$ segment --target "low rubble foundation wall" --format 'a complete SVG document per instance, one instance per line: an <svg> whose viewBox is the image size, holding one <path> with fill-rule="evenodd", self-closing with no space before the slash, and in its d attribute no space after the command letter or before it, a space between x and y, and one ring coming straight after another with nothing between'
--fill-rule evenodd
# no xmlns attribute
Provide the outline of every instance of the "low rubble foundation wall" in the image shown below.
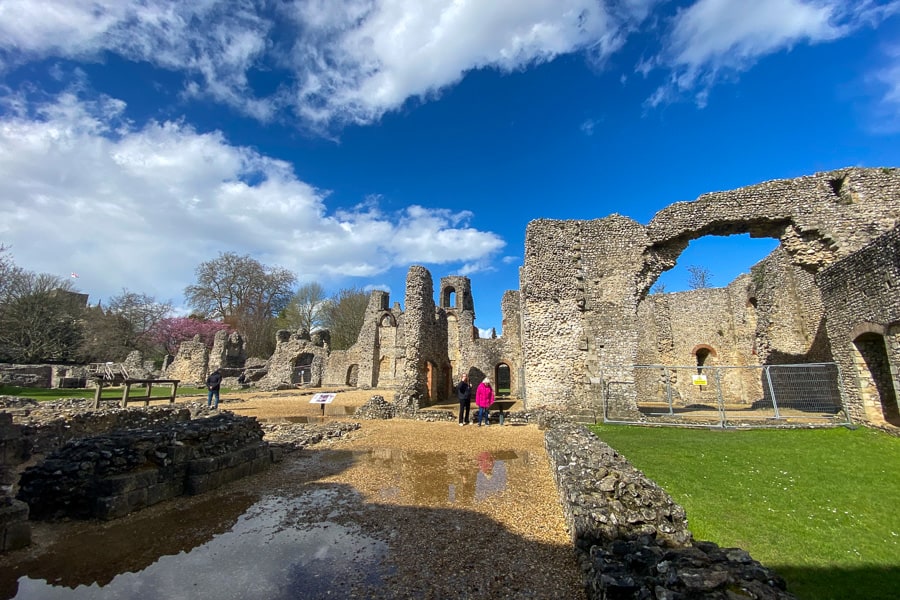
<svg viewBox="0 0 900 600"><path fill-rule="evenodd" d="M539 426L545 430L545 442L564 513L585 578L587 595L590 600L617 598L718 598L793 599L782 578L753 559L746 551L736 548L721 548L714 543L693 540L684 510L655 483L632 466L627 460L584 427L545 413L538 417Z"/></svg>
<svg viewBox="0 0 900 600"><path fill-rule="evenodd" d="M50 454L40 463L25 470L20 479L17 498L29 504L31 519L83 518L113 519L183 494L199 494L268 468L275 457L264 440L262 429L255 419L223 413L206 418L158 424L150 428L111 431L105 434L72 440Z"/></svg>

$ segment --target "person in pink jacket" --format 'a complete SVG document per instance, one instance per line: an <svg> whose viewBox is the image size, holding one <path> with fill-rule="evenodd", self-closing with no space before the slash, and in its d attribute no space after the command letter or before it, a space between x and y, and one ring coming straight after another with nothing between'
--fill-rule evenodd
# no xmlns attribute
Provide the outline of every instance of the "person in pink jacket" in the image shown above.
<svg viewBox="0 0 900 600"><path fill-rule="evenodd" d="M485 378L479 385L476 391L475 401L477 406L479 407L477 416L478 426L480 427L483 420L488 427L490 424L489 408L494 402L494 393L490 378Z"/></svg>

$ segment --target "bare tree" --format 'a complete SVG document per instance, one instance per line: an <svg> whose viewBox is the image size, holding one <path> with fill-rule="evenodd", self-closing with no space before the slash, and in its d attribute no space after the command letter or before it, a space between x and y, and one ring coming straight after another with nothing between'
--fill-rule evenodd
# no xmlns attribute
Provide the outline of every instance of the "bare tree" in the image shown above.
<svg viewBox="0 0 900 600"><path fill-rule="evenodd" d="M370 294L358 288L340 289L325 305L323 312L323 319L326 329L330 331L332 349L338 350L347 349L357 341L363 323Z"/></svg>
<svg viewBox="0 0 900 600"><path fill-rule="evenodd" d="M292 288L297 278L293 273L283 268L265 266L248 255L240 256L235 253L220 253L218 258L202 263L196 269L197 283L186 288L185 295L189 305L196 310L198 315L207 319L222 319L247 337L247 352L255 356L268 356L274 348L275 316L281 313L292 297Z"/></svg>
<svg viewBox="0 0 900 600"><path fill-rule="evenodd" d="M300 329L311 332L323 325L324 310L327 298L324 288L318 282L311 282L300 286L293 296L288 304L279 316L279 326L288 329Z"/></svg>
<svg viewBox="0 0 900 600"><path fill-rule="evenodd" d="M666 284L663 282L657 282L651 289L651 294L666 294Z"/></svg>
<svg viewBox="0 0 900 600"><path fill-rule="evenodd" d="M123 289L122 294L111 298L107 310L107 314L119 316L127 322L132 335L128 343L131 348L142 350L148 349L150 333L158 323L172 312L172 302L159 302L152 296L133 292Z"/></svg>
<svg viewBox="0 0 900 600"><path fill-rule="evenodd" d="M690 275L688 282L688 286L693 290L704 289L711 287L710 283L713 276L709 270L705 267L696 265L687 266L687 269Z"/></svg>
<svg viewBox="0 0 900 600"><path fill-rule="evenodd" d="M197 283L185 288L185 296L190 306L206 318L218 318L239 317L252 314L274 317L284 308L291 298L291 288L296 280L295 274L283 268L265 266L248 255L240 256L235 253L220 253L218 258L200 264L196 269Z"/></svg>
<svg viewBox="0 0 900 600"><path fill-rule="evenodd" d="M0 308L0 353L7 361L28 363L72 360L76 355L82 339L82 318L85 308L83 296L74 292L72 282L50 274L36 274L13 267L11 277L5 280L5 296Z"/></svg>

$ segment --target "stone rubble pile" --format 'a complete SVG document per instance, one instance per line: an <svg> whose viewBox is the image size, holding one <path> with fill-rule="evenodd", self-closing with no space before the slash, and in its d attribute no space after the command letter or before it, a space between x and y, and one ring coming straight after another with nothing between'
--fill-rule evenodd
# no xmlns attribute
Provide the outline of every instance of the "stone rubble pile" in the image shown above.
<svg viewBox="0 0 900 600"><path fill-rule="evenodd" d="M339 438L360 428L360 424L356 422L334 422L322 424L266 423L261 425L266 441L282 448L284 452L290 453L311 445L317 444L323 441Z"/></svg>

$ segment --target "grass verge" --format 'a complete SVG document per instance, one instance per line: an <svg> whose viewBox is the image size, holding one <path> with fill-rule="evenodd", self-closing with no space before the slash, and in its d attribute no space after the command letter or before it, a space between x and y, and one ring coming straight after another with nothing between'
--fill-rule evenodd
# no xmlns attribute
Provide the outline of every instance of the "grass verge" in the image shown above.
<svg viewBox="0 0 900 600"><path fill-rule="evenodd" d="M900 587L900 486L900 439L872 429L766 430L708 430L598 425L591 430L669 492L686 510L695 539L713 541L724 547L743 547L758 561L778 571L788 582L789 590L800 598L814 600L857 598L878 599L897 598Z"/></svg>
<svg viewBox="0 0 900 600"><path fill-rule="evenodd" d="M72 398L93 399L96 392L94 388L82 388L70 389L58 388L54 389L21 387L17 386L0 385L0 396L18 396L38 400L56 400L64 398ZM208 391L204 388L185 386L179 386L176 397L199 395L206 395ZM121 399L123 387L104 387L102 399L106 400ZM162 395L170 391L167 385L154 386L154 395ZM220 394L224 395L232 391L223 387Z"/></svg>

